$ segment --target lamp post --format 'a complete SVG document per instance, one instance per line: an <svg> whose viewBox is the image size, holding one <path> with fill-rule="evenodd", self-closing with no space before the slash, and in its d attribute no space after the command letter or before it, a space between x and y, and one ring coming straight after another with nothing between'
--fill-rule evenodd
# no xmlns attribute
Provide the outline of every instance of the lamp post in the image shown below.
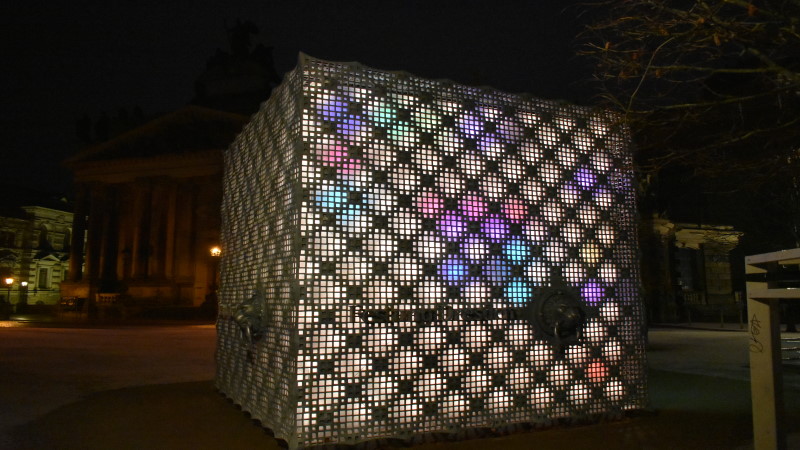
<svg viewBox="0 0 800 450"><path fill-rule="evenodd" d="M219 260L221 256L221 248L215 244L214 246L210 247L209 251L212 261L212 277L211 290L216 291L218 285L219 269Z"/></svg>
<svg viewBox="0 0 800 450"><path fill-rule="evenodd" d="M7 294L6 298L2 301L0 301L0 319L7 320L10 316L10 297L11 287L14 281L12 277L7 277L3 279L7 289Z"/></svg>
<svg viewBox="0 0 800 450"><path fill-rule="evenodd" d="M11 288L13 284L14 280L12 277L7 277L3 280L7 288L7 293L6 300L10 305L10 300Z"/></svg>
<svg viewBox="0 0 800 450"><path fill-rule="evenodd" d="M21 281L20 283L18 303L17 306L17 313L23 313L27 307L27 291L28 281Z"/></svg>

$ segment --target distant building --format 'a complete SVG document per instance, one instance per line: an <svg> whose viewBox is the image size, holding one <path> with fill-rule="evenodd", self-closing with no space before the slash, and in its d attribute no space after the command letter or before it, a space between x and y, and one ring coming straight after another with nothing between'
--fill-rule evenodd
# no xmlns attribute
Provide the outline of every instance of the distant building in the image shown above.
<svg viewBox="0 0 800 450"><path fill-rule="evenodd" d="M72 208L64 198L59 198L20 187L2 186L2 203L0 210L0 297L14 305L56 304L60 296L60 284L68 275L69 254L72 237L73 214L69 212ZM76 236L75 240L81 243L81 236ZM16 306L20 311L25 306Z"/></svg>
<svg viewBox="0 0 800 450"><path fill-rule="evenodd" d="M640 225L640 243L643 255L642 268L642 279L649 320L653 322L667 322L710 319L719 320L721 315L734 319L741 309L741 292L737 292L732 277L731 252L738 246L742 233L727 225L714 225L678 223L659 217L644 219Z"/></svg>
<svg viewBox="0 0 800 450"><path fill-rule="evenodd" d="M212 256L211 249L219 244L222 154L247 120L246 116L195 106L187 106L79 153L65 162L74 172L76 192L73 244L68 281L62 284L62 296L88 299L90 305L106 302L124 302L132 307L139 305L199 305L216 290L219 256ZM85 251L74 241L85 229L88 234Z"/></svg>

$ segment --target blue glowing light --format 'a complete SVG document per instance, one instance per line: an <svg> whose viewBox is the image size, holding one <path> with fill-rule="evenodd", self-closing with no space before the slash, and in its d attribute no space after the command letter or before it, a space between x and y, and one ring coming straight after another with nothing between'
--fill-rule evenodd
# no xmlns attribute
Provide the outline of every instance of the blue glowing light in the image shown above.
<svg viewBox="0 0 800 450"><path fill-rule="evenodd" d="M331 96L330 97L318 100L316 107L319 115L326 120L334 121L345 113L347 103L339 97Z"/></svg>
<svg viewBox="0 0 800 450"><path fill-rule="evenodd" d="M362 220L364 216L362 212L362 208L358 205L347 205L347 207L337 216L337 220L339 224L346 227L355 226Z"/></svg>
<svg viewBox="0 0 800 450"><path fill-rule="evenodd" d="M351 139L357 137L361 136L364 132L366 124L362 120L355 118L350 118L337 125L338 131L340 134L346 136Z"/></svg>
<svg viewBox="0 0 800 450"><path fill-rule="evenodd" d="M459 258L452 258L447 260L440 266L439 270L440 276L448 282L452 284L458 283L464 280L468 274L468 269L466 264Z"/></svg>
<svg viewBox="0 0 800 450"><path fill-rule="evenodd" d="M531 251L529 247L525 241L516 237L506 243L503 248L503 252L507 260L511 261L513 263L522 263L530 257Z"/></svg>
<svg viewBox="0 0 800 450"><path fill-rule="evenodd" d="M319 207L327 212L332 212L342 207L347 201L347 193L343 190L334 186L328 186L317 193L315 197L315 201L318 207Z"/></svg>
<svg viewBox="0 0 800 450"><path fill-rule="evenodd" d="M495 285L501 285L509 278L511 271L509 265L504 261L497 259L492 259L483 267L482 273L486 280Z"/></svg>
<svg viewBox="0 0 800 450"><path fill-rule="evenodd" d="M519 278L515 278L507 284L504 290L504 297L511 302L519 304L527 302L532 297L532 289L528 284Z"/></svg>

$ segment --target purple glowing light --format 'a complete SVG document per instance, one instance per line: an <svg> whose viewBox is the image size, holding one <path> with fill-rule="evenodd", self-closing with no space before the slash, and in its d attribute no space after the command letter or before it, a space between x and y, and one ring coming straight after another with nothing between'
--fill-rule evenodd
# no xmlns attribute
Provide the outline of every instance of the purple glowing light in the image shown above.
<svg viewBox="0 0 800 450"><path fill-rule="evenodd" d="M601 301L605 295L605 288L595 280L589 280L581 289L581 296L585 302L591 305L595 305Z"/></svg>
<svg viewBox="0 0 800 450"><path fill-rule="evenodd" d="M575 180L581 188L585 189L589 189L595 184L596 180L596 175L589 168L583 167L578 169L575 175Z"/></svg>
<svg viewBox="0 0 800 450"><path fill-rule="evenodd" d="M482 130L483 126L483 123L479 117L470 113L466 113L458 119L457 124L461 132L466 136L470 138L476 138Z"/></svg>
<svg viewBox="0 0 800 450"><path fill-rule="evenodd" d="M507 223L500 217L496 215L492 215L484 223L482 228L485 235L491 240L497 242L502 241L508 235L509 227Z"/></svg>
<svg viewBox="0 0 800 450"><path fill-rule="evenodd" d="M345 120L338 124L337 127L339 134L347 137L351 139L357 138L363 135L366 124L362 120L355 118L352 118Z"/></svg>
<svg viewBox="0 0 800 450"><path fill-rule="evenodd" d="M454 213L448 213L441 218L438 224L438 228L442 235L450 239L458 239L466 230L466 223L462 217Z"/></svg>
<svg viewBox="0 0 800 450"><path fill-rule="evenodd" d="M504 153L504 147L502 143L495 135L491 134L487 134L481 138L478 144L478 148L483 154L493 158L498 157Z"/></svg>

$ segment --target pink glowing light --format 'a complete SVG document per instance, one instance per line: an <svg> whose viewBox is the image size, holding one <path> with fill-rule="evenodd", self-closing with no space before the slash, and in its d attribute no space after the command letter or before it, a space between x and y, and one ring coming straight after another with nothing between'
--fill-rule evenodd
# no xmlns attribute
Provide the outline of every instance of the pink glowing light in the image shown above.
<svg viewBox="0 0 800 450"><path fill-rule="evenodd" d="M343 144L336 143L322 145L321 147L317 152L318 157L325 165L334 166L338 164L347 157L347 150Z"/></svg>
<svg viewBox="0 0 800 450"><path fill-rule="evenodd" d="M486 214L487 210L486 204L480 196L474 195L470 195L463 198L459 204L461 211L468 217L472 219L480 218Z"/></svg>
<svg viewBox="0 0 800 450"><path fill-rule="evenodd" d="M597 383L602 382L608 375L608 369L600 360L595 360L587 366L586 371L586 375L588 379L592 382Z"/></svg>
<svg viewBox="0 0 800 450"><path fill-rule="evenodd" d="M415 203L417 210L421 212L424 217L430 217L438 215L443 208L443 201L435 192L426 192L418 196Z"/></svg>
<svg viewBox="0 0 800 450"><path fill-rule="evenodd" d="M514 222L520 222L524 220L526 215L526 207L524 203L521 199L515 198L511 198L506 201L503 209L505 214L508 219Z"/></svg>

